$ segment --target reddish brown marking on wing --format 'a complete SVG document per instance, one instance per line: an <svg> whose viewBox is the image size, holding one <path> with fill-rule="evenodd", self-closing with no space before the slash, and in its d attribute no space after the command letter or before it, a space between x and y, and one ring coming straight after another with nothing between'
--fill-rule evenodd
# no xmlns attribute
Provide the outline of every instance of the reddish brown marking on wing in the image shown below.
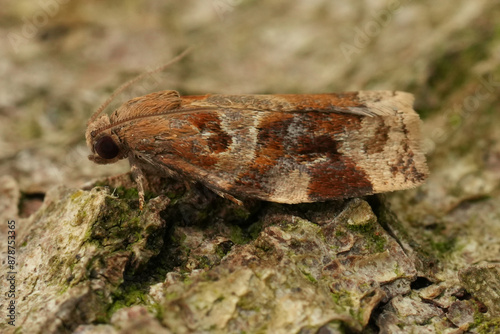
<svg viewBox="0 0 500 334"><path fill-rule="evenodd" d="M287 113L267 113L261 120L259 126L259 132L257 138L257 144L258 146L256 156L261 156L268 157L275 160L281 156L283 156L284 150L284 142L286 139L287 129L294 119L294 115Z"/></svg>
<svg viewBox="0 0 500 334"><path fill-rule="evenodd" d="M168 153L173 153L191 164L206 168L213 166L218 162L218 154L227 150L231 143L232 139L221 127L221 122L217 111L203 111L190 114L177 115L175 118L176 122L176 126L171 126L166 137L174 138L168 141Z"/></svg>
<svg viewBox="0 0 500 334"><path fill-rule="evenodd" d="M211 135L206 138L207 144L211 151L215 154L223 152L227 150L232 142L232 138L226 132L222 130L221 126L221 122L219 116L214 112L199 112L189 116L189 121L199 129L200 133L210 133Z"/></svg>
<svg viewBox="0 0 500 334"><path fill-rule="evenodd" d="M218 135L207 137L207 142L208 146L213 153L216 154L226 151L229 147L232 141L231 137L226 133L222 131L217 134Z"/></svg>
<svg viewBox="0 0 500 334"><path fill-rule="evenodd" d="M297 138L298 145L294 150L299 156L303 157L305 165L311 178L308 188L310 200L322 200L330 198L339 198L364 195L373 191L372 186L367 176L363 171L356 167L356 163L349 157L338 152L342 144L342 135L350 131L359 129L361 125L360 116L340 114L314 113L307 113L308 127L305 131L310 136ZM323 158L315 162L315 158Z"/></svg>
<svg viewBox="0 0 500 334"><path fill-rule="evenodd" d="M314 112L309 112L298 117L294 128L290 128L287 137L287 142L286 149L291 155L296 157L296 161L300 163L308 163L323 155L337 155L338 141L338 136L345 131L346 115Z"/></svg>
<svg viewBox="0 0 500 334"><path fill-rule="evenodd" d="M337 154L337 141L332 138L334 136L326 135L321 135L316 137L303 136L296 139L300 141L301 145L298 145L295 151L300 155L298 156L304 157L304 160L311 160L314 155L329 154Z"/></svg>
<svg viewBox="0 0 500 334"><path fill-rule="evenodd" d="M308 170L313 177L309 185L309 199L313 201L329 199L361 196L373 193L373 188L366 174L357 168L353 160L346 157L340 156L341 158L336 161L329 160L324 162L314 164Z"/></svg>
<svg viewBox="0 0 500 334"><path fill-rule="evenodd" d="M220 121L218 115L212 112L208 111L209 112L198 112L188 115L188 120L202 132L208 129L220 129Z"/></svg>
<svg viewBox="0 0 500 334"><path fill-rule="evenodd" d="M285 144L287 128L294 121L294 115L290 113L268 113L263 115L258 126L259 130L257 137L257 146L255 152L256 157L251 165L249 165L246 171L240 174L236 182L242 186L252 188L269 193L273 190L268 187L269 172L277 166L279 160L286 157L287 153L284 146Z"/></svg>

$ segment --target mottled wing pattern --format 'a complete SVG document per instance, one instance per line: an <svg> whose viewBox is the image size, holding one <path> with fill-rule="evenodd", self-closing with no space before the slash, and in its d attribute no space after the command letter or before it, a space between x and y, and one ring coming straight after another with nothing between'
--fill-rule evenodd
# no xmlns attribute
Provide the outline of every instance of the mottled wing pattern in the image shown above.
<svg viewBox="0 0 500 334"><path fill-rule="evenodd" d="M146 153L143 158L151 165L200 182L220 193L228 193L238 198L252 197L276 202L289 203L311 202L359 196L414 187L423 182L427 174L425 158L419 147L419 118L412 108L413 97L409 93L384 91L335 94L295 95L211 95L181 97L181 104L175 104L180 111L137 120L137 129L144 129L144 135L136 134L134 138L127 138L129 146L136 148L137 154ZM161 130L152 138L146 138L148 124Z"/></svg>

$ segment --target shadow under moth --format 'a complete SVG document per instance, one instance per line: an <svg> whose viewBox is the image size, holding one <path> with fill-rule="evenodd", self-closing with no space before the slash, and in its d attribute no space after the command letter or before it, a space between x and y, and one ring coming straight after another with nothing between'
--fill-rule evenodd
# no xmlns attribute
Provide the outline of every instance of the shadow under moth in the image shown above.
<svg viewBox="0 0 500 334"><path fill-rule="evenodd" d="M177 91L156 92L129 100L110 115L100 115L111 98L89 120L86 135L87 144L93 153L88 158L98 164L113 163L121 159L129 159L132 173L138 187L141 209L144 203L144 173L151 173L201 183L216 193L241 204L241 200L249 198L288 204L332 200L412 188L421 184L428 174L425 157L420 148L420 118L413 108L413 95L397 91L363 91L334 94L215 95L181 96Z"/></svg>

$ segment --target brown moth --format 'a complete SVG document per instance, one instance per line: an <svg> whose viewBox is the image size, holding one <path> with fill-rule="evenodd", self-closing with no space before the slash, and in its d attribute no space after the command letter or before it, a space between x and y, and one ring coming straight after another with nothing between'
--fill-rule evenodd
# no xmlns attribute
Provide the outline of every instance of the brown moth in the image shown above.
<svg viewBox="0 0 500 334"><path fill-rule="evenodd" d="M425 157L420 148L420 118L412 108L413 96L409 93L394 91L363 91L334 94L274 95L223 95L181 96L175 91L161 91L129 100L110 115L99 115L109 100L89 120L86 135L87 143L92 152L89 159L99 164L113 163L121 159L129 159L131 170L138 186L141 209L144 202L144 173L153 173L201 183L216 193L239 203L241 199L252 198L281 203L297 203L323 201L412 188L421 184L428 174Z"/></svg>

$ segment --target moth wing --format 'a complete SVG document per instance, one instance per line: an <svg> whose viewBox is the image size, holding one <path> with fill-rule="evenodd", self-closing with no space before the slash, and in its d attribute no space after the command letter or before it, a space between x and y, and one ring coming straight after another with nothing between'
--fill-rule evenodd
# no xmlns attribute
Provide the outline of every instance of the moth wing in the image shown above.
<svg viewBox="0 0 500 334"><path fill-rule="evenodd" d="M335 94L293 95L214 95L182 97L180 107L183 113L163 115L157 122L168 121L170 130L157 134L150 159L153 165L202 183L219 193L228 193L238 198L255 197L260 199L284 203L310 202L360 196L381 192L411 188L423 182L428 173L424 156L419 147L419 132L420 120L412 107L413 97L409 93L381 91Z"/></svg>

